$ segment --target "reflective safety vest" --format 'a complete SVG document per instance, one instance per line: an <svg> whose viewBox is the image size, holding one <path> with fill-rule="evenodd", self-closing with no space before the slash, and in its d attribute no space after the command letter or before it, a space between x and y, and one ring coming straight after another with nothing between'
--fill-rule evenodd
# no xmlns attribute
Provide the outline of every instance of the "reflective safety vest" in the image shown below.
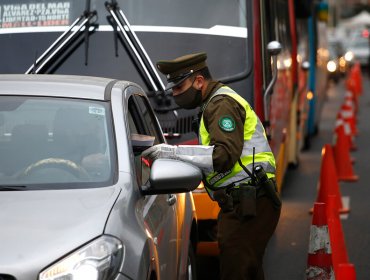
<svg viewBox="0 0 370 280"><path fill-rule="evenodd" d="M246 110L246 118L244 122L244 143L242 153L240 157L241 161L246 168L251 172L253 167L253 147L255 148L254 161L254 165L261 165L268 174L268 177L273 177L276 169L274 156L268 143L265 131L259 119L247 101L230 88L225 86L219 89L213 94L204 107L203 110L204 111L211 99L218 95L226 95L232 98L240 104ZM226 172L221 173L213 171L206 172L205 176L208 184L215 188L229 185L233 183L237 185L238 183L250 181L251 179L247 173L242 168L237 161L232 168ZM210 143L210 135L206 129L202 115L199 131L199 140L200 144L208 146ZM208 191L211 195L213 191L207 188Z"/></svg>

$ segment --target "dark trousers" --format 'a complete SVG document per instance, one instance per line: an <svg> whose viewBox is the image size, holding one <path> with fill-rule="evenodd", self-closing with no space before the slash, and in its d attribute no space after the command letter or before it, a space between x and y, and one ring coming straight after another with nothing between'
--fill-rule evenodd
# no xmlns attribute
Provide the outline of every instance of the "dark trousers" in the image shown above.
<svg viewBox="0 0 370 280"><path fill-rule="evenodd" d="M257 216L253 217L241 218L238 214L238 210L239 204L236 204L233 211L226 213L220 212L218 218L218 240L220 252L220 280L264 280L263 266L262 268L264 252L268 242L275 230L280 216L280 210L275 209L270 199L266 197L257 198Z"/></svg>

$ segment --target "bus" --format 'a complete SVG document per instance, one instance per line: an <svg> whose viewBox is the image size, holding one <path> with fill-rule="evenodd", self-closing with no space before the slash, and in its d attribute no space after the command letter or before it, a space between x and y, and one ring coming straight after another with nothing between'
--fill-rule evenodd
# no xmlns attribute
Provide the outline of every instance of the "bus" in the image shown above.
<svg viewBox="0 0 370 280"><path fill-rule="evenodd" d="M298 59L303 59L309 62L310 67L305 75L306 92L302 96L300 104L300 113L302 125L302 130L299 136L304 140L300 142L303 150L310 148L311 139L317 134L319 130L321 114L323 106L327 97L327 93L329 80L329 74L327 69L327 65L330 59L327 32L328 10L328 4L324 1L315 2L313 1L304 1L296 0L296 17L298 33L298 39L300 50L298 55Z"/></svg>
<svg viewBox="0 0 370 280"><path fill-rule="evenodd" d="M297 33L294 13L296 0L233 0L179 1L155 0L149 1L137 0L83 1L61 0L0 0L0 73L55 74L69 74L107 77L132 81L138 84L146 91L169 144L197 144L198 140L192 124L197 120L198 110L185 110L177 107L172 98L164 89L165 77L159 74L154 66L156 61L178 57L189 53L206 52L208 56L207 63L214 78L228 85L247 100L264 123L271 147L277 161L277 183L280 191L288 166L297 164L300 150L299 132L304 130L300 115L300 92L305 92L305 85L299 87L299 72L305 61L298 60ZM199 240L197 250L199 254L217 254L216 237L218 206L209 196L201 185L193 194L197 211Z"/></svg>

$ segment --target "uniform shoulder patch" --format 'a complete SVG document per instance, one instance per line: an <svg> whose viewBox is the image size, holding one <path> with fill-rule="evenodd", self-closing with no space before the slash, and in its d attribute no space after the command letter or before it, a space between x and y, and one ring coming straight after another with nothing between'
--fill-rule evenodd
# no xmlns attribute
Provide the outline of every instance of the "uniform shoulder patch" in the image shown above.
<svg viewBox="0 0 370 280"><path fill-rule="evenodd" d="M234 131L236 126L235 123L234 119L231 116L227 115L223 115L225 116L221 116L218 123L220 128L225 131L227 132L231 132Z"/></svg>

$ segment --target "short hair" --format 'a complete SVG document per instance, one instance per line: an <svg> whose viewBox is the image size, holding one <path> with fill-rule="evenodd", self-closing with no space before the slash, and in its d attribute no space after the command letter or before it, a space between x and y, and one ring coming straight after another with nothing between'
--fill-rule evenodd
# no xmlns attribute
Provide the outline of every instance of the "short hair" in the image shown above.
<svg viewBox="0 0 370 280"><path fill-rule="evenodd" d="M208 67L204 67L206 68L202 68L201 70L195 72L194 75L198 75L199 74L203 76L206 80L212 80L212 76L211 75Z"/></svg>

